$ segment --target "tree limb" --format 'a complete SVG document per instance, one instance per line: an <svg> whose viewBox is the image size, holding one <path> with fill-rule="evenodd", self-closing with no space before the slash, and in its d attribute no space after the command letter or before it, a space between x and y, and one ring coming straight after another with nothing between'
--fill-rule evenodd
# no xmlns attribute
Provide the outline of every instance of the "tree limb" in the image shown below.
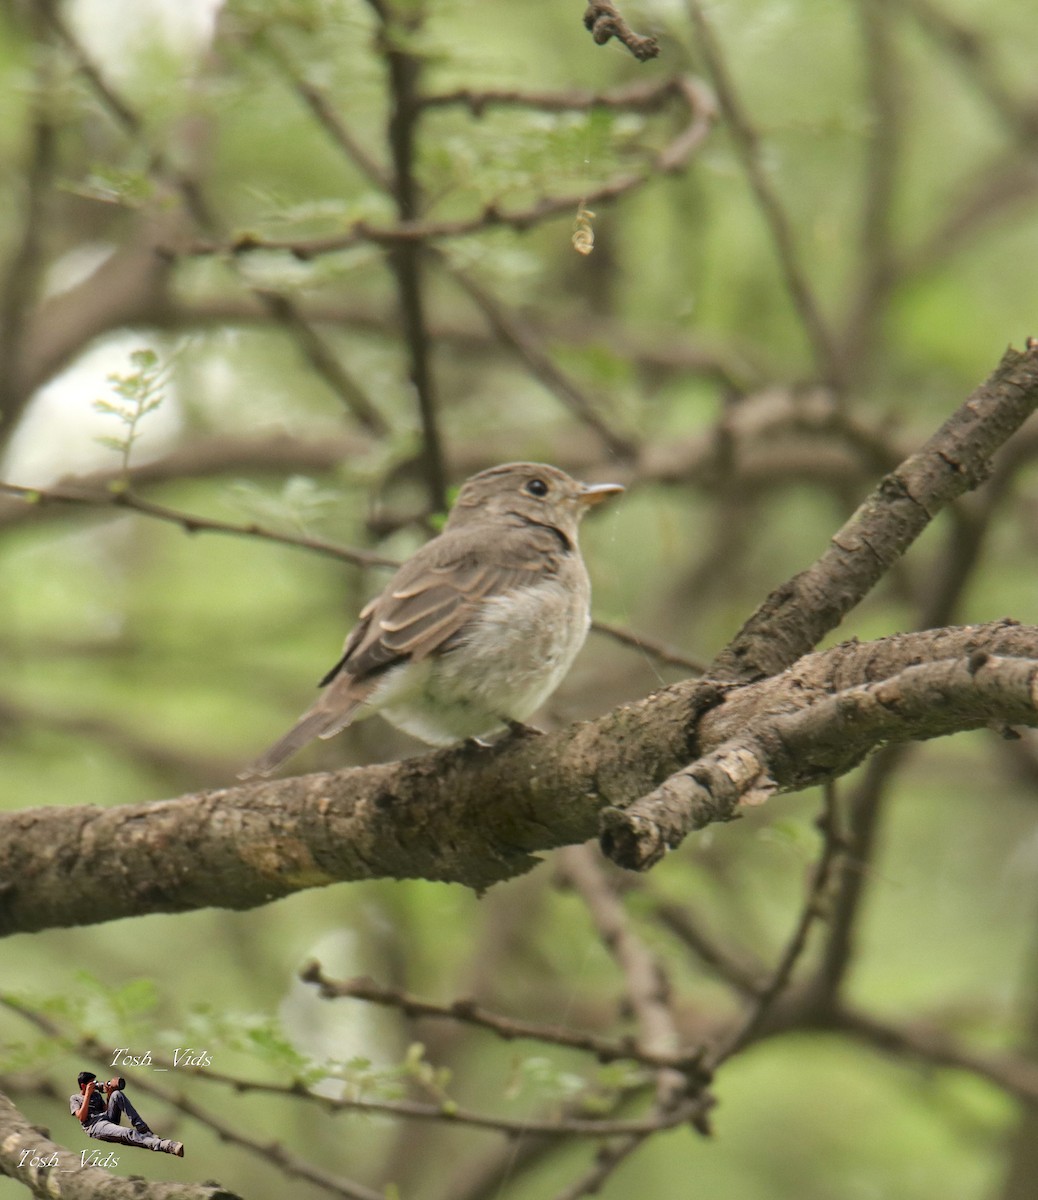
<svg viewBox="0 0 1038 1200"><path fill-rule="evenodd" d="M535 866L535 853L595 837L601 810L632 805L697 756L707 756L743 731L768 749L761 764L779 789L790 790L848 770L881 741L931 737L999 722L1038 725L1033 688L1038 661L1038 628L1000 622L897 636L863 645L851 642L804 659L793 672L725 693L709 681L685 681L589 723L539 737L510 738L488 748L469 743L409 760L222 789L157 802L116 807L74 806L0 814L0 934L94 923L145 913L186 911L211 906L246 910L308 887L382 877L453 881L480 890ZM713 804L714 820L732 815L739 797ZM976 668L980 654L1027 661L993 659ZM896 677L886 688L860 687ZM814 693L819 703L798 714ZM824 749L823 759L802 758Z"/></svg>
<svg viewBox="0 0 1038 1200"><path fill-rule="evenodd" d="M742 704L719 710L721 724L739 731L629 807L603 811L602 849L623 867L642 870L652 865L691 832L712 823L734 819L740 806L753 806L781 791L793 791L844 774L880 745L925 739L991 724L1038 726L1038 658L996 658L979 649L969 656L914 665L879 681L843 689L812 703L797 693L796 669L777 678L785 685L779 710L770 716L756 706L751 725L740 727L732 718ZM702 737L713 741L709 715L703 722Z"/></svg>
<svg viewBox="0 0 1038 1200"><path fill-rule="evenodd" d="M773 591L713 663L708 673L716 678L751 679L780 672L818 643L869 591L947 503L983 482L991 471L991 457L1038 406L1038 348L1030 342L1022 354L1009 347L995 371L919 450L886 477L831 540L830 546L813 565Z"/></svg>

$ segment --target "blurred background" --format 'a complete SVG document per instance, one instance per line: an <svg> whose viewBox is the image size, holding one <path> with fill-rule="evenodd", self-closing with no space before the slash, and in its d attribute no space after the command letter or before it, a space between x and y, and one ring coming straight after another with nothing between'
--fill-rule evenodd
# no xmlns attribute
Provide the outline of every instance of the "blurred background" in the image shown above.
<svg viewBox="0 0 1038 1200"><path fill-rule="evenodd" d="M920 445L994 368L1006 346L1038 333L1038 112L1033 5L1022 0L640 0L621 13L660 53L642 63L617 40L595 45L576 0L5 0L0 29L0 534L0 806L132 804L225 785L308 705L359 609L387 577L363 555L400 560L430 536L461 479L495 462L534 458L629 490L583 526L597 629L538 724L551 729L645 695L706 665L774 586L809 564L880 477ZM553 860L479 899L456 885L386 882L309 891L249 913L210 910L8 937L0 957L0 1088L75 1153L91 1144L64 1114L80 1068L107 1074L102 1049L206 1052L213 1070L195 1077L120 1068L150 1124L189 1145L185 1161L124 1151L115 1174L218 1180L245 1197L379 1194L411 1200L583 1196L597 1143L324 1110L300 1098L236 1090L210 1076L313 1084L333 1096L451 1102L519 1122L578 1111L633 1115L652 1088L633 1066L601 1067L582 1054L347 1000L322 1001L297 973L313 957L334 978L360 974L442 1003L467 995L505 1015L618 1037L638 1030L624 977L585 894ZM712 1141L684 1127L651 1138L601 1179L601 1196L751 1200L1023 1200L1034 1195L1038 946L1038 746L985 731L878 755L835 789L850 851L827 892L829 923L813 931L797 978L827 970L859 1024L840 1030L777 1020L717 1075ZM818 794L784 798L694 838L643 879L600 870L634 938L657 964L683 1046L727 1030L788 945L819 857ZM1035 613L1038 430L1028 425L1001 453L992 481L942 516L831 640ZM375 718L304 752L293 772L383 761L423 750ZM275 1141L309 1167L287 1169Z"/></svg>

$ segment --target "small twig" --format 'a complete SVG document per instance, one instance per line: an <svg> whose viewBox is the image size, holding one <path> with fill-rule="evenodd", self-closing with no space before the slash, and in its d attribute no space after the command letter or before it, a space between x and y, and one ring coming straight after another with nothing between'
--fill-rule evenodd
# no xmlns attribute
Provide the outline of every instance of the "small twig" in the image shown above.
<svg viewBox="0 0 1038 1200"><path fill-rule="evenodd" d="M849 798L844 833L845 852L841 857L834 879L828 926L818 965L810 986L816 1002L823 1010L833 1007L838 1001L846 975L854 956L856 929L866 894L879 826L890 792L889 785L897 769L904 763L909 746L887 746L870 760L857 787Z"/></svg>
<svg viewBox="0 0 1038 1200"><path fill-rule="evenodd" d="M822 313L797 245L791 220L782 204L764 163L758 132L743 107L720 46L700 0L685 0L716 93L719 106L762 214L767 223L787 287L814 354L817 369L828 382L838 384L838 369L832 337Z"/></svg>
<svg viewBox="0 0 1038 1200"><path fill-rule="evenodd" d="M319 124L350 160L354 162L368 179L388 192L392 186L391 174L371 155L344 123L339 112L318 88L309 83L295 67L287 51L272 29L265 32L264 44L273 62L288 84L298 94Z"/></svg>
<svg viewBox="0 0 1038 1200"><path fill-rule="evenodd" d="M652 916L701 962L737 991L751 997L760 993L760 981L765 975L763 964L750 960L744 951L737 955L725 940L706 934L699 926L685 905L652 898Z"/></svg>
<svg viewBox="0 0 1038 1200"><path fill-rule="evenodd" d="M636 59L642 62L658 57L659 47L656 37L640 35L631 30L615 5L611 0L591 0L584 14L584 24L591 34L596 44L603 45L614 37L624 45Z"/></svg>
<svg viewBox="0 0 1038 1200"><path fill-rule="evenodd" d="M589 1052L602 1063L628 1059L652 1067L688 1070L695 1067L702 1054L697 1050L690 1054L657 1052L628 1040L614 1041L557 1025L547 1025L519 1020L494 1013L471 1000L460 999L446 1005L437 1004L400 990L383 986L368 977L334 981L324 975L318 962L310 962L299 971L301 980L318 986L320 996L326 999L347 997L397 1009L407 1016L455 1021L488 1030L504 1040L529 1039Z"/></svg>
<svg viewBox="0 0 1038 1200"><path fill-rule="evenodd" d="M452 265L442 252L434 251L451 276L477 305L497 335L518 354L532 374L566 405L575 417L596 434L610 453L624 460L631 460L636 454L636 444L629 435L618 433L600 415L598 407L573 378L559 367L545 350L534 333L470 273Z"/></svg>
<svg viewBox="0 0 1038 1200"><path fill-rule="evenodd" d="M315 331L296 303L281 293L253 285L250 289L271 316L285 328L294 339L310 364L340 398L348 411L366 431L377 437L385 437L390 431L389 424L373 404L361 386L346 369Z"/></svg>
<svg viewBox="0 0 1038 1200"><path fill-rule="evenodd" d="M598 1192L605 1181L627 1158L641 1147L647 1139L646 1135L633 1135L603 1147L596 1156L594 1164L572 1184L555 1194L552 1200L580 1200L580 1197Z"/></svg>
<svg viewBox="0 0 1038 1200"><path fill-rule="evenodd" d="M689 120L644 169L623 173L597 186L555 197L543 197L522 208L510 210L495 201L487 202L475 216L451 220L423 220L405 217L390 225L355 220L343 233L321 238L266 238L246 231L230 242L201 240L168 248L172 256L237 255L267 250L291 253L302 262L364 243L390 247L459 238L504 226L523 232L553 217L570 216L580 201L591 207L611 202L642 186L657 175L679 172L707 137L716 117L716 105L707 88L694 79L680 77L653 88L631 89L630 108L651 108L658 105L660 96L673 96L689 111ZM560 94L558 108L623 107L621 91L592 94Z"/></svg>
<svg viewBox="0 0 1038 1200"><path fill-rule="evenodd" d="M128 491L116 491L91 493L32 488L0 481L0 492L23 498L28 504L60 504L90 508L121 508L177 525L188 533L207 532L256 538L311 551L362 567L396 567L396 561L374 553L316 539L280 533L255 523L237 524L189 514L147 501Z"/></svg>
<svg viewBox="0 0 1038 1200"><path fill-rule="evenodd" d="M614 623L597 619L592 622L591 630L601 634L632 648L642 651L664 664L683 668L693 675L703 675L706 670L706 664L700 660L694 659L669 644L650 636Z"/></svg>

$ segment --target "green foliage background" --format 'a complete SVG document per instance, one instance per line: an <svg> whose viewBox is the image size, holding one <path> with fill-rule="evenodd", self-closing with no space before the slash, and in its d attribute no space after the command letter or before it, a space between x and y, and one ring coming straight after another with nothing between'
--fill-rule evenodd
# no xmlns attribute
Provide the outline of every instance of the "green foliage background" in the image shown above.
<svg viewBox="0 0 1038 1200"><path fill-rule="evenodd" d="M305 706L361 603L385 578L270 542L196 534L120 512L39 509L34 518L0 527L0 802L6 807L130 803L223 784ZM899 151L890 217L894 259L912 263L881 307L869 353L856 362L842 404L877 441L912 450L1038 322L1036 139L1017 137L984 88L909 11L873 0L725 0L708 10L815 291L834 326L849 314L864 267L861 217L870 154L884 133L870 98L862 13L875 6L892 39ZM409 1043L423 1039L436 1066L437 1035L355 1002L322 1005L294 977L315 954L332 974L366 974L441 1000L470 991L514 1015L609 1028L622 985L576 897L553 889L551 863L479 900L456 887L415 882L331 887L245 913L209 911L11 937L2 950L2 991L49 1009L69 1035L159 1052L204 1044L219 1070L255 1078L294 1078L311 1057L351 1062L371 1094L393 1094ZM356 0L237 0L222 13L216 49L198 56L140 43L128 57L99 56L146 122L142 138L126 138L59 52L42 72L25 15L9 6L0 27L0 168L10 200L0 217L0 251L7 262L17 246L29 123L42 78L61 133L45 255L50 263L87 242L118 244L156 194L149 152L205 159L205 194L224 236L328 236L354 220L391 221L392 207L323 135L270 56L268 42L329 97L355 136L384 161L387 100L370 8ZM150 486L148 497L171 507L405 555L428 535L419 521L382 533L380 519L421 510L420 436L383 253L364 245L304 263L287 254L186 256L176 267L170 317L134 328L125 349L146 348L167 366L165 441L145 415L129 464L219 439L353 440L334 470L248 469ZM568 216L523 233L495 228L447 247L538 331L611 422L664 449L713 430L733 399L712 372L662 368L631 348L708 348L751 392L816 383L819 374L728 132L718 126L688 169L596 211L594 255L573 254ZM728 1200L965 1200L998 1195L1020 1109L996 1087L964 1072L922 1070L831 1034L761 1043L722 1071L712 1142L681 1129L660 1138L611 1177L601 1195ZM849 986L853 1003L887 1018L950 1029L986 1050L1020 1049L1032 1023L1038 857L1034 783L1009 770L994 737L978 734L916 748L886 810ZM881 471L863 468L845 480L775 478L756 487L647 478L585 527L598 616L654 635L708 661L773 586L811 561ZM628 902L641 933L665 960L689 1026L738 1007L730 993L651 919L653 896L686 903L725 943L773 961L794 921L815 847L815 795L783 800L685 845ZM673 117L446 110L427 113L418 150L429 217L462 220L502 196L510 207L586 187L646 157L673 133ZM426 88L598 89L703 67L684 5L646 0L627 19L660 35L661 58L640 66L615 43L596 48L581 25L580 3L434 0L414 45L425 56ZM513 357L480 343L480 316L446 275L430 272L429 296L444 439L453 482L493 460L539 458L587 466L599 479L624 470ZM446 1197L456 1165L494 1144L494 1135L397 1128L383 1119L324 1115L302 1103L228 1094L203 1080L192 1086L201 1105L344 1176L398 1183L402 1197ZM589 1068L573 1056L473 1035L448 1048L453 1099L519 1117L560 1101ZM953 620L1034 619L1036 471L1023 464ZM278 288L304 304L371 317L330 323L322 331L393 430L380 440L360 432L284 330L245 312L245 283ZM142 1103L154 1126L189 1142L186 1162L121 1159L118 1174L219 1179L245 1196L284 1195L268 1164L154 1101ZM544 721L586 718L682 674L595 635ZM1034 7L1023 0L943 0L941 10L978 30L1004 93L1034 114ZM956 525L942 520L838 634L865 638L910 628ZM83 1055L0 1010L2 1077L73 1081ZM307 753L298 770L374 761L417 750L375 721ZM591 1147L576 1143L500 1192L513 1200L555 1195L591 1159ZM995 204L961 236L942 229L963 196L1012 173L1026 177L1014 203ZM57 1101L27 1089L19 1106L74 1150L82 1140ZM113 395L71 374L81 411ZM93 468L118 474L120 454L97 447ZM185 146L188 119L204 124L203 151ZM98 433L68 414L85 447ZM293 1196L326 1194L296 1179Z"/></svg>

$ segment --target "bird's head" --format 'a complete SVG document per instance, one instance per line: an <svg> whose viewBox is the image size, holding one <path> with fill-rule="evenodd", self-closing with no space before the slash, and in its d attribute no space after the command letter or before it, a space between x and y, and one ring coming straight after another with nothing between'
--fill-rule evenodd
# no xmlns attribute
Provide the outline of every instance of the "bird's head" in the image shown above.
<svg viewBox="0 0 1038 1200"><path fill-rule="evenodd" d="M621 485L613 483L587 484L578 481L556 467L539 463L520 462L505 464L488 469L468 479L461 488L447 523L448 530L483 521L502 518L523 521L556 529L574 541L580 520L589 508L624 490Z"/></svg>

